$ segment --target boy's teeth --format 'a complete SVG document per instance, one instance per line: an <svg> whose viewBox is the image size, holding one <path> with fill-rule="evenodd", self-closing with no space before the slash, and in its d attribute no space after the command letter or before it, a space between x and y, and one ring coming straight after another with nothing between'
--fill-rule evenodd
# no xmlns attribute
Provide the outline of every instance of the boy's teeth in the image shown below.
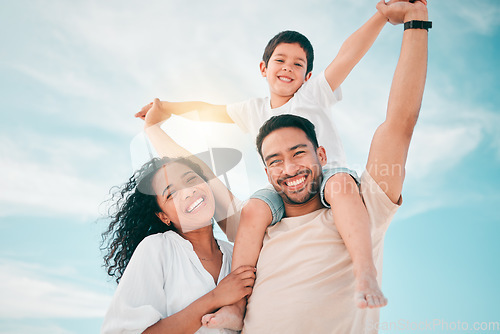
<svg viewBox="0 0 500 334"><path fill-rule="evenodd" d="M291 79L282 77L279 77L280 80L283 81L287 82L291 82Z"/></svg>
<svg viewBox="0 0 500 334"><path fill-rule="evenodd" d="M199 198L199 199L195 201L195 202L191 204L187 211L188 213L192 212L195 208L203 202L203 198Z"/></svg>

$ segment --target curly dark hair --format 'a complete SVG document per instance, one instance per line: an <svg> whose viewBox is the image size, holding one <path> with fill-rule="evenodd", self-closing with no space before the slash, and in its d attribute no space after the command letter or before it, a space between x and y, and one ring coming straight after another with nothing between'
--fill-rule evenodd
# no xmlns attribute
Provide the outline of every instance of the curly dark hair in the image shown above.
<svg viewBox="0 0 500 334"><path fill-rule="evenodd" d="M161 212L152 188L152 179L156 172L164 165L173 162L185 164L206 181L208 181L199 165L186 158L173 159L168 157L155 158L146 163L129 178L128 182L119 187L114 187L110 190L111 198L106 202L111 202L107 216L112 219L107 228L101 235L101 250L105 251L104 264L108 275L115 278L118 284L136 248L143 239L150 235L161 233L171 230L175 231L175 227L164 224L156 214Z"/></svg>

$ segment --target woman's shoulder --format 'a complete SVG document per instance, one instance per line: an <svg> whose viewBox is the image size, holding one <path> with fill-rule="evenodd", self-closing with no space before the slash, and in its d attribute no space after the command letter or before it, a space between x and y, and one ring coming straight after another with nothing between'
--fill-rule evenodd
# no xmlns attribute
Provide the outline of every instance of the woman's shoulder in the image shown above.
<svg viewBox="0 0 500 334"><path fill-rule="evenodd" d="M164 248L172 247L177 241L176 239L180 237L178 234L173 231L168 231L166 232L153 234L146 237L138 244L137 250L142 251L155 250L156 254L160 247Z"/></svg>

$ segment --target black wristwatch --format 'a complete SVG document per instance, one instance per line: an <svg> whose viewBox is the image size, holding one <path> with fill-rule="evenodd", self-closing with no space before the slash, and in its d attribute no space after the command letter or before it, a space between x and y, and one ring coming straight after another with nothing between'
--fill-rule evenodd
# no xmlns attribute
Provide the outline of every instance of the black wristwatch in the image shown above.
<svg viewBox="0 0 500 334"><path fill-rule="evenodd" d="M405 22L404 25L404 30L411 29L423 29L427 30L431 28L432 28L432 23L431 21L411 20L412 21Z"/></svg>

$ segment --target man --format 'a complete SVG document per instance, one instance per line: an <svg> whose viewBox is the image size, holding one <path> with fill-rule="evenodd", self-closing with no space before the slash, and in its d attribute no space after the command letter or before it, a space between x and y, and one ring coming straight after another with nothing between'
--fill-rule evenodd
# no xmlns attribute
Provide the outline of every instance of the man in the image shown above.
<svg viewBox="0 0 500 334"><path fill-rule="evenodd" d="M355 291L352 261L341 237L331 219L331 210L324 208L318 190L322 179L321 168L326 162L326 154L323 147L318 145L312 124L300 116L282 115L273 118L263 125L257 138L257 146L265 165L269 180L285 201L285 218L275 226L268 228L257 266L257 277L252 295L249 299L243 333L376 333L375 325L379 316L377 309L362 310L355 306ZM405 24L401 53L392 83L386 118L374 134L365 171L361 177L360 192L370 217L373 253L379 284L381 279L383 239L392 217L401 203L401 196L407 152L419 112L424 88L427 66L427 9L423 2L408 3L403 2L386 6L383 1L377 5L379 10L394 23L413 22ZM336 189L326 189L325 198Z"/></svg>

